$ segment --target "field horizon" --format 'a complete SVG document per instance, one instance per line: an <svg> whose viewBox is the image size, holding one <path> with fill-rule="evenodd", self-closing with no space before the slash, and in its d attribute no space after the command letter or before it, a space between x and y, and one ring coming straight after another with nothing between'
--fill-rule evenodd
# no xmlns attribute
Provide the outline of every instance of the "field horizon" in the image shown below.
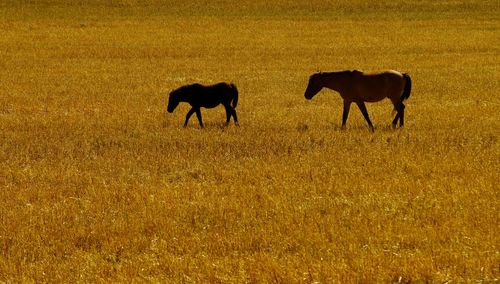
<svg viewBox="0 0 500 284"><path fill-rule="evenodd" d="M179 1L143 0L89 1L38 0L0 3L0 245L0 282L97 282L238 283L321 283L499 282L500 276L499 227L500 97L499 4L495 1L316 1ZM355 70L374 72L390 69L410 74L414 85L405 110L405 128L393 130L390 126L394 114L390 101L366 104L376 131L371 134L358 108L352 105L346 129L341 131L342 101L338 93L323 89L311 102L303 98L308 79L316 71ZM165 111L170 90L191 83L211 84L222 81L235 83L239 91L238 115L240 126L224 127L224 108L202 109L205 128L200 130L195 116L182 128L189 106L181 103L172 115Z"/></svg>

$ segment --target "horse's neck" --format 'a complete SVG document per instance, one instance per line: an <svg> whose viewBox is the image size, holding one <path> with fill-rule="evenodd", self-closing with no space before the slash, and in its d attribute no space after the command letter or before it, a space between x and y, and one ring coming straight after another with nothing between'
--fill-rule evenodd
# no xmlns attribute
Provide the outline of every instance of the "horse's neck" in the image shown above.
<svg viewBox="0 0 500 284"><path fill-rule="evenodd" d="M344 74L334 73L336 72L328 74L323 78L323 86L327 88L328 88L340 93L343 91L345 87L349 85L348 78Z"/></svg>
<svg viewBox="0 0 500 284"><path fill-rule="evenodd" d="M193 90L186 90L185 92L181 93L181 94L178 98L180 103L181 102L186 102L190 103L192 99L191 93L192 95Z"/></svg>

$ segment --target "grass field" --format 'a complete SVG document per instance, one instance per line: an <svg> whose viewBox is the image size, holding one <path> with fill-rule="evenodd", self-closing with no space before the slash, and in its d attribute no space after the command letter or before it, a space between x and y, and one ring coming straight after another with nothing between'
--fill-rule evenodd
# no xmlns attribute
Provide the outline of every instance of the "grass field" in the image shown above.
<svg viewBox="0 0 500 284"><path fill-rule="evenodd" d="M181 283L274 283L473 282L498 282L500 278L499 142L500 130L500 4L496 1L318 1L226 1L76 1L3 1L0 11L0 282L116 282L143 281ZM390 101L367 105L376 132L370 133L360 111L353 105L346 130L340 130L343 102L338 94L324 89L310 102L303 97L309 75L318 70L330 71L348 69L371 71L395 69L412 75L413 92L407 102L405 128L395 131L389 128L393 115ZM235 82L241 93L237 110L241 126L224 128L224 108L202 111L206 129L200 129L194 116L186 130L181 127L189 107L181 104L173 114L166 113L168 91L182 85L197 82L208 84L221 81Z"/></svg>

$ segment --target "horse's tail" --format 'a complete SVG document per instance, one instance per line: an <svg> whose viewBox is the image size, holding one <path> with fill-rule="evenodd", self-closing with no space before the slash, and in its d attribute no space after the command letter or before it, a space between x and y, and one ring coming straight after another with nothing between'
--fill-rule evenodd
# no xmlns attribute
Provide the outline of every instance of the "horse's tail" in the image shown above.
<svg viewBox="0 0 500 284"><path fill-rule="evenodd" d="M409 75L405 73L402 74L406 84L405 85L403 93L400 98L401 100L402 103L404 100L409 98L411 92L411 88L412 84L411 79Z"/></svg>
<svg viewBox="0 0 500 284"><path fill-rule="evenodd" d="M231 83L230 86L233 92L233 97L232 104L233 108L236 108L237 107L238 99L238 91L235 85Z"/></svg>

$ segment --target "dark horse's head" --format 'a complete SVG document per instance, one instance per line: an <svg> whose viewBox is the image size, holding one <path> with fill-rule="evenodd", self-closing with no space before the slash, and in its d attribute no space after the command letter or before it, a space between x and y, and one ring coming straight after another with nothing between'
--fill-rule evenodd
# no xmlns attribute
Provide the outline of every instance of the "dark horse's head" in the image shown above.
<svg viewBox="0 0 500 284"><path fill-rule="evenodd" d="M181 89L176 89L170 93L169 98L167 109L168 113L172 113L178 105L180 101Z"/></svg>
<svg viewBox="0 0 500 284"><path fill-rule="evenodd" d="M322 81L321 78L321 73L316 73L312 75L311 75L309 79L308 85L305 92L304 97L309 100L313 98L323 87Z"/></svg>

